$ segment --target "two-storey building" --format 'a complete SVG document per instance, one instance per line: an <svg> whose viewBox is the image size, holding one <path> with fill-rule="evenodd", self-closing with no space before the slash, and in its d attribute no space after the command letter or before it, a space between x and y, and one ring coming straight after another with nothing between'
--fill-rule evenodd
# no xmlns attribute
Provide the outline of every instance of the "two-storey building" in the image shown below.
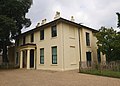
<svg viewBox="0 0 120 86"><path fill-rule="evenodd" d="M86 26L76 23L74 21L73 16L71 20L67 20L63 18L59 17L58 16L57 18L58 14L55 19L53 21L46 23L46 20L43 20L42 25L39 26L39 25L35 28L20 35L16 37L16 49L15 53L16 53L15 57L16 61L16 64L20 65L20 68L24 68L31 69L29 68L48 70L58 70L62 71L67 70L78 69L79 67L79 62L81 62L81 66L84 67L90 66L89 65L89 61L95 62L97 63L103 61L105 61L105 57L100 53L96 44L97 38L93 35L98 31Z"/></svg>

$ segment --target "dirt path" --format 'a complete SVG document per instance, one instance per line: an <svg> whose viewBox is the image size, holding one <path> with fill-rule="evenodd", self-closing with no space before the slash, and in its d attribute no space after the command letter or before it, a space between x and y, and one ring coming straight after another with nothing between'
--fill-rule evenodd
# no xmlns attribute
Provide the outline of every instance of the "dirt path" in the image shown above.
<svg viewBox="0 0 120 86"><path fill-rule="evenodd" d="M91 75L82 74L78 73L78 71L74 70L76 71L71 71L59 72L51 71L35 70L18 69L14 70L0 70L0 86L120 86L120 79L104 77Z"/></svg>

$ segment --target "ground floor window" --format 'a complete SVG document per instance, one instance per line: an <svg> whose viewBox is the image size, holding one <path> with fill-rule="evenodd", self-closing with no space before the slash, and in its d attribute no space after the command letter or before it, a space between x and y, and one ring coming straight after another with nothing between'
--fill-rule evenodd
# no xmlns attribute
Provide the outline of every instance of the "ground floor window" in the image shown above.
<svg viewBox="0 0 120 86"><path fill-rule="evenodd" d="M55 47L52 47L52 64L57 64L57 46L53 46Z"/></svg>
<svg viewBox="0 0 120 86"><path fill-rule="evenodd" d="M41 48L40 51L40 64L44 64L44 48Z"/></svg>
<svg viewBox="0 0 120 86"><path fill-rule="evenodd" d="M98 63L102 62L101 61L101 58L100 49L97 49L97 53Z"/></svg>
<svg viewBox="0 0 120 86"><path fill-rule="evenodd" d="M87 67L90 67L91 65L91 52L86 52L87 65Z"/></svg>

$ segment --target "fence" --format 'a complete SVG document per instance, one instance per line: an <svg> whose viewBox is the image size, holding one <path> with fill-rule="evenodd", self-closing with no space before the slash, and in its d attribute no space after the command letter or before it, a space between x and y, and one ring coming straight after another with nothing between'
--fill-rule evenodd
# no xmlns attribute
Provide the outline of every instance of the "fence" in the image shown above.
<svg viewBox="0 0 120 86"><path fill-rule="evenodd" d="M7 63L4 63L0 64L0 69L15 69L19 68L19 65L11 64Z"/></svg>
<svg viewBox="0 0 120 86"><path fill-rule="evenodd" d="M120 71L120 60L118 61L104 62L99 63L87 61L88 62L81 62L79 66L79 71L84 70L89 70L93 69L100 70L107 70L116 71Z"/></svg>

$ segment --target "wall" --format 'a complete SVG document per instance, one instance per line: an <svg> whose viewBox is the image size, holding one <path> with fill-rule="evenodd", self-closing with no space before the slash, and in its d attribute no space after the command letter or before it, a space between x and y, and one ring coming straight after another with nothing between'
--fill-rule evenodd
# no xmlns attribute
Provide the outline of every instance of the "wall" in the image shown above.
<svg viewBox="0 0 120 86"><path fill-rule="evenodd" d="M51 35L51 26L44 28L44 40L40 40L40 31L38 31L34 32L34 42L32 43L36 44L36 57L35 55L36 61L36 67L37 69L50 70L61 70L59 71L65 70L69 70L78 69L79 67L80 55L81 57L81 61L86 63L86 52L91 52L92 57L92 61L97 62L97 47L96 42L97 40L93 33L90 29L84 28L80 28L80 45L82 46L79 46L79 42L78 27L69 24L63 23L58 23L57 26L57 37L52 38ZM53 46L57 46L57 64L52 64L52 56L51 47ZM40 48L44 48L44 64L40 64ZM87 31L90 35L90 46L86 46L86 33ZM30 40L30 35L32 34L30 34L26 36L26 43L31 43ZM104 57L101 53L102 57L101 61L105 61L105 55ZM22 45L22 40L21 38L19 44ZM86 67L86 64L81 65L84 67ZM78 48L81 47L81 49ZM80 54L81 51L81 56Z"/></svg>
<svg viewBox="0 0 120 86"><path fill-rule="evenodd" d="M58 23L57 26L57 37L53 37L52 39L51 34L51 27L44 28L44 40L40 40L40 31L35 32L35 41L37 48L37 69L52 70L63 70L63 66L61 65L63 65L62 61L63 61L62 57L63 59L63 54L62 47L63 49L62 42L62 29L61 25L62 27L61 23ZM57 64L52 64L52 57L51 52L52 54L51 50L51 47L53 46L57 46ZM44 64L40 64L40 48L44 48Z"/></svg>
<svg viewBox="0 0 120 86"><path fill-rule="evenodd" d="M78 40L79 42L78 37L78 28L74 26L63 23L62 22L63 33L63 37L64 35L63 39L64 51L63 49L64 53L64 69L67 70L78 69L79 67L79 57L80 59L79 52L79 44Z"/></svg>

